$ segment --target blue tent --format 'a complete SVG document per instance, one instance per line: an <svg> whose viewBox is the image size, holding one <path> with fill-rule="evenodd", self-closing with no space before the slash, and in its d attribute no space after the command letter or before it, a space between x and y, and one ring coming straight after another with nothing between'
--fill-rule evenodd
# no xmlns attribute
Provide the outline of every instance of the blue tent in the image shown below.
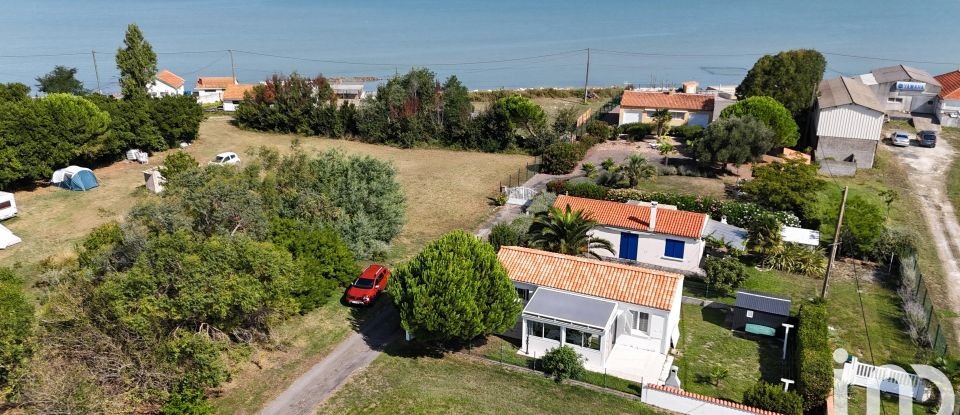
<svg viewBox="0 0 960 415"><path fill-rule="evenodd" d="M69 167L55 171L52 178L51 183L57 186L74 191L85 191L97 187L99 184L95 174L89 169L76 166L69 166Z"/></svg>

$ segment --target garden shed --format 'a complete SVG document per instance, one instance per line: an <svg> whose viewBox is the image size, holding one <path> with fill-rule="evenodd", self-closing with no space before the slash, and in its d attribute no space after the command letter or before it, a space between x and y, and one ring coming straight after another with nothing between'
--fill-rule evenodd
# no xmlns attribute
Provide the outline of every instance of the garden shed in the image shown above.
<svg viewBox="0 0 960 415"><path fill-rule="evenodd" d="M51 179L51 184L67 189L75 191L85 191L97 187L99 184L95 174L90 169L77 166L71 166L55 171Z"/></svg>
<svg viewBox="0 0 960 415"><path fill-rule="evenodd" d="M782 325L790 320L791 299L784 297L766 293L744 290L737 290L733 316L733 330L749 332L755 334L770 336L777 336L782 335L785 329Z"/></svg>

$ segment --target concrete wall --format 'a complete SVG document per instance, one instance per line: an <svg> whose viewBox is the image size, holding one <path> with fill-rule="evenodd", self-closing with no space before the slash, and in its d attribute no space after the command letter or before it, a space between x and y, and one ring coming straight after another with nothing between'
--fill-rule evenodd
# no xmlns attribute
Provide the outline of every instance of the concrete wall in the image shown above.
<svg viewBox="0 0 960 415"><path fill-rule="evenodd" d="M239 106L241 102L242 101L224 101L223 104L223 110L227 112L232 112L236 111Z"/></svg>
<svg viewBox="0 0 960 415"><path fill-rule="evenodd" d="M696 415L756 415L760 413L758 410L739 404L714 398L704 399L699 399L695 397L664 391L645 386L642 391L641 396L641 401L647 404L671 411L683 414Z"/></svg>
<svg viewBox="0 0 960 415"><path fill-rule="evenodd" d="M952 127L960 127L960 100L939 100L937 104L937 115L940 122L941 126ZM953 117L949 116L951 115L956 115Z"/></svg>
<svg viewBox="0 0 960 415"><path fill-rule="evenodd" d="M855 176L857 169L857 164L853 162L849 162L833 160L822 160L818 162L820 166L818 173L825 176L848 177Z"/></svg>
<svg viewBox="0 0 960 415"><path fill-rule="evenodd" d="M881 103L886 106L888 112L912 112L932 114L935 110L935 102L941 88L931 84L927 83L925 91L909 91L896 89L896 82L888 82L875 85L874 88ZM890 102L890 98L897 98L902 99L902 102ZM909 78L902 81L912 81Z"/></svg>
<svg viewBox="0 0 960 415"><path fill-rule="evenodd" d="M652 233L624 230L616 228L601 226L597 226L589 233L593 236L610 241L614 248L612 254L602 250L597 251L601 256L619 258L620 232L639 234L638 249L636 261L664 267L688 271L697 271L699 267L705 245L702 240ZM681 260L664 257L666 239L679 240L684 242L684 258Z"/></svg>
<svg viewBox="0 0 960 415"><path fill-rule="evenodd" d="M197 102L201 104L207 104L221 102L223 97L224 89L196 89L193 93L197 98Z"/></svg>
<svg viewBox="0 0 960 415"><path fill-rule="evenodd" d="M817 136L823 136L878 140L882 132L884 113L857 105L845 105L838 107L823 108L819 112L817 118Z"/></svg>
<svg viewBox="0 0 960 415"><path fill-rule="evenodd" d="M816 149L814 154L816 161L822 164L829 159L837 161L855 162L857 168L873 168L875 153L879 141L853 138L843 138L828 136L819 136Z"/></svg>

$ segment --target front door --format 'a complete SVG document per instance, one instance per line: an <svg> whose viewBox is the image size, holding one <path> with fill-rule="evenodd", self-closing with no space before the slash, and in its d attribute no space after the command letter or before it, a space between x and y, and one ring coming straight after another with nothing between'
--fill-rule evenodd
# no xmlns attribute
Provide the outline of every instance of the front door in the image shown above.
<svg viewBox="0 0 960 415"><path fill-rule="evenodd" d="M619 258L633 260L637 260L638 242L639 235L631 233L622 232L620 236Z"/></svg>

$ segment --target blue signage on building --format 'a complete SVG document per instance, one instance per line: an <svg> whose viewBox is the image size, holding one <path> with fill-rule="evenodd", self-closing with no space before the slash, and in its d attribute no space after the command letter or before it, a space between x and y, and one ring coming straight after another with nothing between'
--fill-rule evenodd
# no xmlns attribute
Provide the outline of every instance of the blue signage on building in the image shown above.
<svg viewBox="0 0 960 415"><path fill-rule="evenodd" d="M896 90L915 91L925 91L925 83L920 82L897 81L896 84Z"/></svg>

